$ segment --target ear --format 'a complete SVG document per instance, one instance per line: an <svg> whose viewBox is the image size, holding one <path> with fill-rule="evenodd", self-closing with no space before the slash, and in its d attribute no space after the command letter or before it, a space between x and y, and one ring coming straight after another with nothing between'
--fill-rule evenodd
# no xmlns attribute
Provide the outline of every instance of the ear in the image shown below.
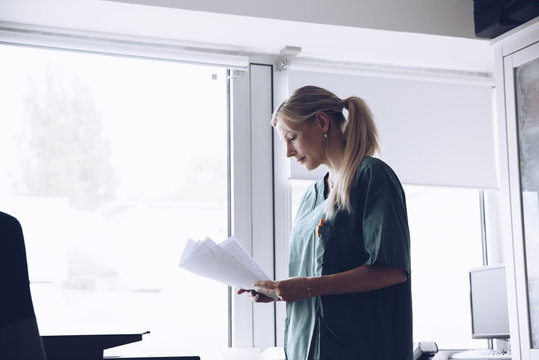
<svg viewBox="0 0 539 360"><path fill-rule="evenodd" d="M325 133L329 131L330 124L330 120L329 117L326 112L321 111L321 112L316 113L316 123L319 127L320 125L321 130Z"/></svg>

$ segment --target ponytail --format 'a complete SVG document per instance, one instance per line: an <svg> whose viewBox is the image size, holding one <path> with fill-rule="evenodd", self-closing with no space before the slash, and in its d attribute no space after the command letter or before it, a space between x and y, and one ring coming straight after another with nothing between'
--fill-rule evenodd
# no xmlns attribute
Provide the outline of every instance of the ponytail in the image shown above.
<svg viewBox="0 0 539 360"><path fill-rule="evenodd" d="M272 118L272 125L277 126L279 119L283 118L296 123L310 123L317 112L326 112L338 126L334 127L334 131L342 131L345 139L344 159L341 165L332 176L333 187L329 194L326 206L326 218L332 218L336 210L341 209L351 212L350 194L357 170L364 157L373 155L379 148L376 129L371 111L361 98L353 96L343 100L328 90L313 86L306 86L296 90L293 94L278 107ZM348 110L347 120L343 113L343 108Z"/></svg>
<svg viewBox="0 0 539 360"><path fill-rule="evenodd" d="M340 209L344 209L349 212L351 211L350 194L357 171L363 159L367 156L371 156L379 149L376 126L375 126L372 114L366 103L359 97L353 96L343 100L344 108L348 109L348 117L344 131L345 141L344 157L340 168L333 178L334 186L328 197L328 201L326 205L326 214L330 219L334 214L335 208Z"/></svg>

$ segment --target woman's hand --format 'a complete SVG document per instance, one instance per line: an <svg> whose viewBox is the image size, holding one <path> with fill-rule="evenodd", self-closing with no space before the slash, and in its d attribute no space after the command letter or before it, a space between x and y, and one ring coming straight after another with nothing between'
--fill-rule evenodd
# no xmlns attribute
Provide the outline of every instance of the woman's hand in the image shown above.
<svg viewBox="0 0 539 360"><path fill-rule="evenodd" d="M238 295L247 292L251 294L252 300L258 303L267 303L271 302L276 301L276 300L254 290L249 290L239 289L237 292Z"/></svg>
<svg viewBox="0 0 539 360"><path fill-rule="evenodd" d="M257 287L257 291L276 295L283 301L291 302L305 299L312 296L309 280L305 277L296 277L278 281L273 281L269 280L265 281L258 281L253 286Z"/></svg>
<svg viewBox="0 0 539 360"><path fill-rule="evenodd" d="M315 296L356 293L376 290L405 282L409 278L407 273L404 269L378 264L373 265L365 265L343 272L329 275L310 277L295 277L279 281L259 281L254 284L257 290L238 290L238 294L245 292L250 292L255 302L270 302L275 300L261 293L277 295L280 300L291 302L301 300Z"/></svg>

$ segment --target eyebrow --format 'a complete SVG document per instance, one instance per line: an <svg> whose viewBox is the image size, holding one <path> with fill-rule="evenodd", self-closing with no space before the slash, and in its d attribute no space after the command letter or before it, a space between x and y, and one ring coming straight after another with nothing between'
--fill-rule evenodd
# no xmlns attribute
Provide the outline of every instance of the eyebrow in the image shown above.
<svg viewBox="0 0 539 360"><path fill-rule="evenodd" d="M283 141L285 141L290 140L286 137L291 133L297 136L301 131L294 130L283 124L281 124L281 127L285 132L283 136Z"/></svg>

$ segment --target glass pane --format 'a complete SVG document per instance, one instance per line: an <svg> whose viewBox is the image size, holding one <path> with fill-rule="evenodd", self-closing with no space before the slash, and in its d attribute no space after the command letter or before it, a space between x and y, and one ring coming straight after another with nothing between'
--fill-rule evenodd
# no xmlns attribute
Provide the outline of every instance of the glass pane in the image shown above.
<svg viewBox="0 0 539 360"><path fill-rule="evenodd" d="M226 286L194 275L178 267L180 255L188 238L198 239L208 236L219 242L228 236L227 82L225 69L182 64L171 62L0 45L0 99L0 198L1 210L20 218L25 235L32 292L41 334L102 334L152 331L141 342L110 350L105 354L196 354L209 358L228 345L228 290Z"/></svg>
<svg viewBox="0 0 539 360"><path fill-rule="evenodd" d="M531 340L533 348L539 348L539 264L537 260L539 256L539 100L539 58L515 68L515 83L519 156L520 174L522 197L522 208L526 255L526 264L529 308L530 316Z"/></svg>
<svg viewBox="0 0 539 360"><path fill-rule="evenodd" d="M474 340L471 333L472 329L468 270L482 266L481 225L479 191L472 189L417 186L405 186L411 241L413 309L414 323L414 341L434 340L440 348L453 349L465 348L474 349L487 347L486 340Z"/></svg>
<svg viewBox="0 0 539 360"><path fill-rule="evenodd" d="M411 241L414 341L422 341L435 340L439 348L487 348L486 340L473 340L471 336L471 318L468 270L482 266L480 207L478 191L469 189L419 186L405 186ZM302 194L313 181L293 180L289 182L291 187L292 216L295 216Z"/></svg>

